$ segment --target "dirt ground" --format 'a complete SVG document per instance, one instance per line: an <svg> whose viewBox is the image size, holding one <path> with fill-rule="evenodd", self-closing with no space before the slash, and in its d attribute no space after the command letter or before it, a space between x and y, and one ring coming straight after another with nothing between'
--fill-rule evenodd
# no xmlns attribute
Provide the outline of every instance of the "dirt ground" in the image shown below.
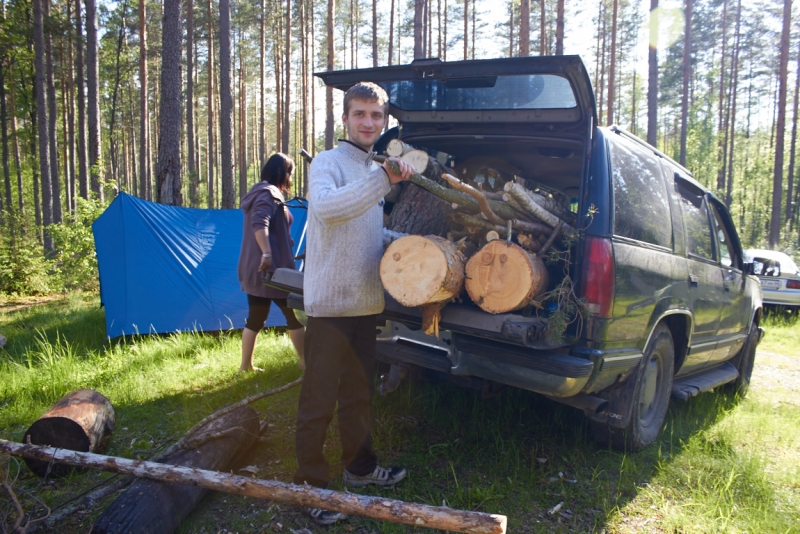
<svg viewBox="0 0 800 534"><path fill-rule="evenodd" d="M758 350L750 386L759 393L773 391L778 389L797 394L783 397L782 402L800 406L800 366L798 366L798 358L768 351Z"/></svg>

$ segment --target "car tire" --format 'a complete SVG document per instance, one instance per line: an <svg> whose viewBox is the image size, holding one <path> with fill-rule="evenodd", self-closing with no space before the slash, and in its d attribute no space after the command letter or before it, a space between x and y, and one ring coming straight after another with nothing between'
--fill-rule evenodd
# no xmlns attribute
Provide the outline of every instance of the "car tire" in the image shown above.
<svg viewBox="0 0 800 534"><path fill-rule="evenodd" d="M732 362L736 367L739 374L735 380L728 384L727 389L736 394L742 397L746 396L748 391L755 360L756 350L760 336L757 323L753 322L750 327L748 335L743 346L738 355L734 358Z"/></svg>
<svg viewBox="0 0 800 534"><path fill-rule="evenodd" d="M637 451L653 443L659 436L665 419L672 389L675 353L673 340L670 329L662 323L656 327L637 371L630 420L626 428L615 428L599 422L592 422L595 438L599 445L612 447L618 450Z"/></svg>

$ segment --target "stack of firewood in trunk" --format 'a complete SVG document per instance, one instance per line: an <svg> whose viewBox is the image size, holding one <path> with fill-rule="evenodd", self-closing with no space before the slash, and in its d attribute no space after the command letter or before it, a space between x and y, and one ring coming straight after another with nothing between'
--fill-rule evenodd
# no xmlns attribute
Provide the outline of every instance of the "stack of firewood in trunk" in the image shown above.
<svg viewBox="0 0 800 534"><path fill-rule="evenodd" d="M454 171L429 155L398 140L391 140L385 153L409 163L417 172L409 180L435 197L416 202L415 211L446 208L451 224L446 237L433 235L410 235L393 242L385 253L380 266L383 284L392 297L405 306L420 306L423 311L423 327L428 334L437 334L441 307L459 297L464 287L472 301L485 311L495 314L521 310L546 290L548 282L547 270L542 259L560 235L573 232L574 216L565 206L549 195L533 192L511 178L506 181L501 191L487 191L459 179ZM396 202L401 205L405 194L420 194L407 186Z"/></svg>

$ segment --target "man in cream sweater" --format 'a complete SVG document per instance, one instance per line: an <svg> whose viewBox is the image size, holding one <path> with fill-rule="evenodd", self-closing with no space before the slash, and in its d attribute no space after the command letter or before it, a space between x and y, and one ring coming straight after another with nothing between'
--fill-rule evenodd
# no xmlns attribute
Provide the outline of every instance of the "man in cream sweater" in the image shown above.
<svg viewBox="0 0 800 534"><path fill-rule="evenodd" d="M299 466L294 476L294 482L323 488L327 486L329 466L322 451L326 434L338 403L338 417L345 485L355 487L371 485L390 486L406 477L406 469L380 467L371 444L371 403L374 387L377 315L384 309L383 288L378 274L384 245L383 199L392 185L408 178L413 171L407 164L397 159L401 174L394 174L385 164L381 167L374 163L372 148L386 126L388 119L388 96L378 85L361 82L345 93L343 119L349 140L341 140L336 148L319 154L312 163L309 178L308 239L304 280L304 305L309 319L304 338L306 370L300 394L297 418L296 451ZM317 524L331 524L345 518L344 514L315 508L308 511Z"/></svg>

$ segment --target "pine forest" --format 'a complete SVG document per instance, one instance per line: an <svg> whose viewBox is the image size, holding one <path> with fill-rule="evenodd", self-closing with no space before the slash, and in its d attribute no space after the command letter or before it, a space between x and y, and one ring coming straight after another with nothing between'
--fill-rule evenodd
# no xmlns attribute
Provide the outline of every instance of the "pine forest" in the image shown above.
<svg viewBox="0 0 800 534"><path fill-rule="evenodd" d="M417 58L437 57L445 61L514 56L580 54L591 76L601 125L619 124L685 166L730 208L744 247L774 248L796 257L800 246L800 163L796 159L800 84L800 13L794 15L792 0L537 0L161 0L0 0L0 146L3 174L0 189L0 294L29 294L98 286L90 225L119 191L171 205L214 209L237 208L241 197L257 179L261 165L276 150L292 155L298 164L293 185L301 196L307 185L308 164L297 153L304 148L312 155L333 146L342 133L340 92L325 88L314 72L406 64Z"/></svg>

